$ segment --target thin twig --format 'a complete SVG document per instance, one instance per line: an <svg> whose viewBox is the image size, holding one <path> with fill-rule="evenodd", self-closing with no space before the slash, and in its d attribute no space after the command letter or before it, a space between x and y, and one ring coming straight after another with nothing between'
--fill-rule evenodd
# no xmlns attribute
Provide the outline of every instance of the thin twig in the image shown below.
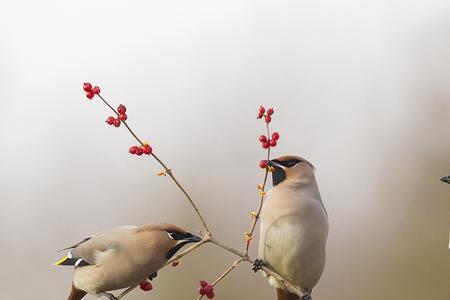
<svg viewBox="0 0 450 300"><path fill-rule="evenodd" d="M253 234L256 227L256 225L260 216L264 200L265 194L265 190L267 182L269 170L268 166L265 171L265 174L263 184L260 193L260 198L259 202L258 209L253 219L253 221L250 229L246 234L246 243L245 254L248 254L250 244L253 237ZM270 124L266 123L267 137L270 138L270 134L269 125ZM269 161L270 157L270 148L269 146L267 153L267 162Z"/></svg>
<svg viewBox="0 0 450 300"><path fill-rule="evenodd" d="M174 175L171 169L167 167L165 163L157 156L152 152L151 154L156 160L164 169L166 174L170 176L173 181L186 197L189 202L198 216L203 227L208 235L212 235L210 231L205 220L199 210L197 206L185 189L181 185ZM135 133L129 126L126 121L121 121L126 127L131 134L138 142L141 146L145 146L143 142ZM118 117L119 113L99 94L98 95L100 98Z"/></svg>

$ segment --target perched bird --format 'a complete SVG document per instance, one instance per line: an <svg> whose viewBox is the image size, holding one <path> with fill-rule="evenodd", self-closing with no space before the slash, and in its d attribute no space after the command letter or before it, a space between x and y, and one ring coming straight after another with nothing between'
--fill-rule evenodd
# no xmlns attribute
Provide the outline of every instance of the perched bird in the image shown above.
<svg viewBox="0 0 450 300"><path fill-rule="evenodd" d="M173 224L149 224L142 226L122 226L109 229L93 235L72 246L62 250L70 250L69 254L53 265L69 265L75 267L71 293L67 300L80 300L87 294L99 296L105 296L112 300L117 297L107 292L128 287L150 276L156 276L156 272L179 250L186 244L201 241L200 237L194 235Z"/></svg>
<svg viewBox="0 0 450 300"><path fill-rule="evenodd" d="M442 181L446 183L450 184L450 174L449 176L445 176L440 179Z"/></svg>
<svg viewBox="0 0 450 300"><path fill-rule="evenodd" d="M264 203L261 213L260 236L258 259L255 263L253 269L256 273L263 265L274 270L288 279L300 288L303 294L301 299L306 300L311 298L310 294L321 276L325 265L326 243L328 232L328 220L327 213L322 202L314 173L314 168L312 164L301 157L288 155L267 162L273 169L272 175L273 187L268 194L268 200ZM283 284L272 277L268 276L269 283L277 289L278 300L296 300L301 298L287 289Z"/></svg>

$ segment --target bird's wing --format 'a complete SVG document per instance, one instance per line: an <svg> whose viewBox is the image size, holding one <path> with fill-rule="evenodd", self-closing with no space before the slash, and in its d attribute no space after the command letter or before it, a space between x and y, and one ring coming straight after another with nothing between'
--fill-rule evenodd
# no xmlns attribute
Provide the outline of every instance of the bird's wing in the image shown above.
<svg viewBox="0 0 450 300"><path fill-rule="evenodd" d="M89 265L96 265L98 259L101 254L111 251L119 249L121 242L120 236L128 233L136 227L133 226L121 226L101 232L91 236L72 246L65 249L66 250L71 249L65 257L54 263L54 265L69 265L79 267Z"/></svg>

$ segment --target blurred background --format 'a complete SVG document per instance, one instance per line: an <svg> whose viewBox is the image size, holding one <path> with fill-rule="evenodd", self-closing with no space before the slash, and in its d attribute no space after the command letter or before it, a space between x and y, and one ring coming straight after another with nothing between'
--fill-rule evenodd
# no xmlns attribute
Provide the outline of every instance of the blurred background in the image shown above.
<svg viewBox="0 0 450 300"><path fill-rule="evenodd" d="M166 161L199 205L216 237L237 248L243 247L243 234L250 225L249 212L257 208L258 196L255 188L264 175L257 163L265 156L257 139L264 131L263 123L255 118L259 104L275 107L272 129L280 132L279 144L273 155L300 154L315 164L322 197L331 219L326 269L314 293L314 300L335 299L355 300L426 299L450 299L450 260L449 251L450 187L438 180L450 171L450 4L447 0L335 1L75 1L42 1L0 1L0 154L0 250L2 261L0 272L1 299L67 299L73 269L50 266L61 256L56 251L90 234L117 225L163 221L176 223L196 233L202 227L181 193L169 179L154 176L161 168L152 160L129 155L126 150L135 142L123 126L117 129L103 123L110 113L98 98L91 102L85 98L81 83L89 81L102 87L102 94L116 107L120 102L128 107L129 124L152 145L156 154ZM149 294L136 289L127 299L195 299L199 279L214 280L236 257L209 244L182 260L179 267L163 269ZM216 288L216 299L274 299L274 291L260 275L253 275L248 264L243 264ZM250 253L256 256L258 235Z"/></svg>

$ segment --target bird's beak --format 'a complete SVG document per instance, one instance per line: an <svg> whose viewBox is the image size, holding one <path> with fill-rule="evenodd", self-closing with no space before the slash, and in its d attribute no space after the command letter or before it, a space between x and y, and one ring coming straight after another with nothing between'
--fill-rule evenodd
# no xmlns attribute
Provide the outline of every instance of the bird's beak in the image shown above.
<svg viewBox="0 0 450 300"><path fill-rule="evenodd" d="M440 179L440 180L446 183L450 184L450 176L445 176Z"/></svg>
<svg viewBox="0 0 450 300"><path fill-rule="evenodd" d="M191 235L183 240L190 243L196 243L202 241L202 238L199 237L195 235L189 234Z"/></svg>
<svg viewBox="0 0 450 300"><path fill-rule="evenodd" d="M268 161L268 165L272 167L278 167L283 169L284 168L276 159L274 160L270 160Z"/></svg>

